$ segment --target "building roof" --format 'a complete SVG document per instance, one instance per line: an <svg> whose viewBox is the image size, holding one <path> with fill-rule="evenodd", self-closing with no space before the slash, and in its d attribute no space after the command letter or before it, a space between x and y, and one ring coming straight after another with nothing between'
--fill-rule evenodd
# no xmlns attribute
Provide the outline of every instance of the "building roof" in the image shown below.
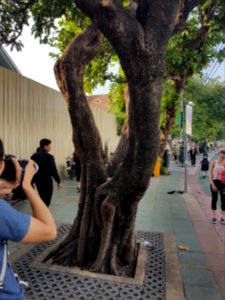
<svg viewBox="0 0 225 300"><path fill-rule="evenodd" d="M87 98L88 102L91 107L96 107L102 110L107 112L109 109L109 99L108 95L94 95L92 96L87 96Z"/></svg>
<svg viewBox="0 0 225 300"><path fill-rule="evenodd" d="M19 74L21 74L20 70L18 68L5 49L1 46L0 47L0 66L1 66L15 72Z"/></svg>

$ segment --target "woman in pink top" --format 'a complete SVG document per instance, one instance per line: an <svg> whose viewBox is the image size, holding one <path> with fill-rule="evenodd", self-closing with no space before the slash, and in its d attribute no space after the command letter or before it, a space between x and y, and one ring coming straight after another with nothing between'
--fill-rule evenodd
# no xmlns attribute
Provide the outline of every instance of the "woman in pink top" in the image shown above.
<svg viewBox="0 0 225 300"><path fill-rule="evenodd" d="M209 174L211 191L212 199L211 205L212 213L212 218L211 223L215 224L216 222L217 224L217 217L216 213L217 207L218 194L220 193L221 201L221 216L220 223L225 226L225 198L224 187L221 181L221 174L225 169L225 150L221 150L218 155L218 161L214 160L211 162Z"/></svg>

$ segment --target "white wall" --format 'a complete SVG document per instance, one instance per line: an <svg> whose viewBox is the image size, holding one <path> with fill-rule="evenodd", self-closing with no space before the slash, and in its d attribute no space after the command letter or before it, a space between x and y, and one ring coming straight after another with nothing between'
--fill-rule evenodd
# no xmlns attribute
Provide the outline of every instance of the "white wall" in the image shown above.
<svg viewBox="0 0 225 300"><path fill-rule="evenodd" d="M41 138L49 138L52 142L52 153L55 157L61 175L64 171L66 159L73 153L72 134L72 130L66 103L59 92L4 68L0 67L0 136L4 143L6 153L14 154L19 158L29 158L36 149ZM102 139L102 143L108 142L109 152L114 152L119 139L116 133L116 126L115 117L111 114L104 112L97 108L92 108L93 114Z"/></svg>

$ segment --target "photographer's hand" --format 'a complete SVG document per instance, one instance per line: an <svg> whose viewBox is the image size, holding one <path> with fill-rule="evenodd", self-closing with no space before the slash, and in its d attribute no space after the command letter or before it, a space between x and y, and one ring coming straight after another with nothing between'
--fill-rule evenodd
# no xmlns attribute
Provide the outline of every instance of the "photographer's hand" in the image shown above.
<svg viewBox="0 0 225 300"><path fill-rule="evenodd" d="M22 183L22 187L27 186L32 186L31 183L33 177L35 173L34 162L31 160L29 160L26 166L24 171L25 171Z"/></svg>
<svg viewBox="0 0 225 300"><path fill-rule="evenodd" d="M14 188L18 187L20 184L21 183L22 169L17 159L16 158L12 158L12 162L13 161L16 173L16 178L15 183L14 181L15 186Z"/></svg>

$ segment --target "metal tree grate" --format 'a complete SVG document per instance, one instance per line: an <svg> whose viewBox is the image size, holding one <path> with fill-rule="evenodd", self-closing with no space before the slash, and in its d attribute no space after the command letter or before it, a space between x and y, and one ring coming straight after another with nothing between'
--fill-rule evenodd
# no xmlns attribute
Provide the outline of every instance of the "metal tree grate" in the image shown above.
<svg viewBox="0 0 225 300"><path fill-rule="evenodd" d="M86 277L60 271L38 269L30 266L31 263L44 251L50 246L55 242L50 242L39 244L18 258L13 264L14 269L19 275L21 279L29 282L29 287L25 292L27 300L94 300L149 300L165 300L166 279L165 276L165 259L163 233L143 232L138 232L138 239L143 242L148 242L155 247L153 249L146 244L147 256L147 260L145 278L143 286L139 285L119 283L98 279ZM72 225L64 224L58 228L58 238L61 238L67 233Z"/></svg>

